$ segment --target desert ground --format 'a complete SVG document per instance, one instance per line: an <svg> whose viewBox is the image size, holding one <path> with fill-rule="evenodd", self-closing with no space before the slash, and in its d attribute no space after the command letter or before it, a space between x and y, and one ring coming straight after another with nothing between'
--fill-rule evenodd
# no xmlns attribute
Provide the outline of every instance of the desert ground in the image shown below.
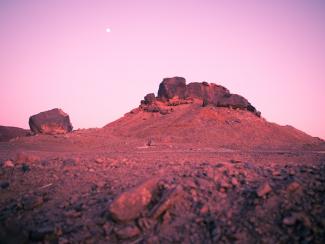
<svg viewBox="0 0 325 244"><path fill-rule="evenodd" d="M150 145L140 140L124 140L99 134L94 130L76 131L66 135L40 135L16 139L0 145L0 157L2 164L0 177L1 181L0 219L1 223L1 243L193 243L324 243L325 215L325 153L321 151L241 150L201 148L194 143L189 145L166 143L154 143ZM134 199L141 198L133 206L126 209L123 202L117 204L115 211L110 211L110 206L122 193L126 194L125 202L131 201L128 196ZM152 184L148 189L150 197L147 204L142 202L141 197L147 194L146 187Z"/></svg>

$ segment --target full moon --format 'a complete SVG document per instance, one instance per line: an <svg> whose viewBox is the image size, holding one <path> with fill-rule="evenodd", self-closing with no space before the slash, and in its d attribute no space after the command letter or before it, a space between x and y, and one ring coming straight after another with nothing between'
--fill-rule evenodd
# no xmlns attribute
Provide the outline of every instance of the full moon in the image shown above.
<svg viewBox="0 0 325 244"><path fill-rule="evenodd" d="M110 28L106 28L106 32L109 33L111 32L111 29Z"/></svg>

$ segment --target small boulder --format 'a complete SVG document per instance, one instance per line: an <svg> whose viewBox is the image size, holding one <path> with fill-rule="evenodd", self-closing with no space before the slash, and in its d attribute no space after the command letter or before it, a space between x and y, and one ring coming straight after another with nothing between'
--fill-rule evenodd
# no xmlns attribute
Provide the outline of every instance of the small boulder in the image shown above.
<svg viewBox="0 0 325 244"><path fill-rule="evenodd" d="M51 110L39 113L39 114L34 115L29 118L29 125L32 132L36 134L38 133L47 134L63 134L69 132L71 132L73 128L68 114L67 114L60 109L55 108Z"/></svg>
<svg viewBox="0 0 325 244"><path fill-rule="evenodd" d="M128 222L135 219L140 216L141 212L146 208L151 201L155 191L157 187L158 180L155 178L147 181L132 189L121 194L109 205L108 210L110 214L113 219L119 222Z"/></svg>
<svg viewBox="0 0 325 244"><path fill-rule="evenodd" d="M269 193L272 192L272 189L268 182L263 183L259 188L258 188L256 192L258 196L259 197L263 197Z"/></svg>
<svg viewBox="0 0 325 244"><path fill-rule="evenodd" d="M147 104L151 104L156 101L156 97L155 97L154 93L151 93L147 94L144 98L144 103Z"/></svg>
<svg viewBox="0 0 325 244"><path fill-rule="evenodd" d="M115 234L116 234L119 239L130 239L135 237L139 235L140 233L140 231L138 227L134 225L130 225L123 227L114 229Z"/></svg>

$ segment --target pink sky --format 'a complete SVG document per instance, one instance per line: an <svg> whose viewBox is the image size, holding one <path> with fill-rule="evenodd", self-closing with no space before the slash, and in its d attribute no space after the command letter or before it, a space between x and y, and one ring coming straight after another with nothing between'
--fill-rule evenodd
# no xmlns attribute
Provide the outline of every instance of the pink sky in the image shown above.
<svg viewBox="0 0 325 244"><path fill-rule="evenodd" d="M314 136L325 138L325 19L325 2L320 0L306 1L296 0L242 1L190 0L179 1L159 0L155 1L117 0L100 1L62 0L45 1L39 0L1 0L0 5L0 124L28 128L28 117L39 112L58 107L68 113L75 128L101 127L116 119L137 106L146 93L157 92L159 83L164 77L183 76L188 82L203 81L218 83L228 88L231 92L243 95L262 112L262 116L268 120L282 125L289 124ZM110 28L111 32L107 33L105 28Z"/></svg>

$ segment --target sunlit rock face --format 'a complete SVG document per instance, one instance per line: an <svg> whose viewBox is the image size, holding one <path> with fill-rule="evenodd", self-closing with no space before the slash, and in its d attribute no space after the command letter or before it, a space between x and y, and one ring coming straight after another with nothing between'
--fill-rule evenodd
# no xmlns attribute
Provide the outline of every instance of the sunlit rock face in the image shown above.
<svg viewBox="0 0 325 244"><path fill-rule="evenodd" d="M51 110L39 113L39 114L34 115L29 118L29 125L32 132L36 134L38 133L45 134L62 134L66 133L71 132L73 128L71 123L70 120L69 115L62 111L61 109L56 108Z"/></svg>

